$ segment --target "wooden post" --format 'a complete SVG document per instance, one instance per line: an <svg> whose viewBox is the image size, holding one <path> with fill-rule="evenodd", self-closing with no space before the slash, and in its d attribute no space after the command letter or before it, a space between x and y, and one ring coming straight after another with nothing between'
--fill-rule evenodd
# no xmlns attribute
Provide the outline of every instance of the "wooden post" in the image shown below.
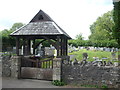
<svg viewBox="0 0 120 90"><path fill-rule="evenodd" d="M63 38L61 36L60 41L60 56L64 55L63 54Z"/></svg>
<svg viewBox="0 0 120 90"><path fill-rule="evenodd" d="M68 40L66 38L65 43L66 41L65 45L66 43L66 50L65 48L66 52L66 57L68 54Z"/></svg>
<svg viewBox="0 0 120 90"><path fill-rule="evenodd" d="M27 54L30 55L31 53L31 46L30 39L28 39L27 46Z"/></svg>
<svg viewBox="0 0 120 90"><path fill-rule="evenodd" d="M33 53L35 56L35 38L33 41Z"/></svg>
<svg viewBox="0 0 120 90"><path fill-rule="evenodd" d="M63 55L66 56L66 45L65 38L64 36L63 43Z"/></svg>
<svg viewBox="0 0 120 90"><path fill-rule="evenodd" d="M36 66L38 69L39 65L39 60L37 58L36 62Z"/></svg>
<svg viewBox="0 0 120 90"><path fill-rule="evenodd" d="M60 54L60 47L58 45L57 52L57 56L61 55ZM60 42L60 37L57 37L57 42L60 43L59 40Z"/></svg>
<svg viewBox="0 0 120 90"><path fill-rule="evenodd" d="M17 36L16 41L16 53L18 57L19 55L19 46L20 42L19 44L19 38Z"/></svg>
<svg viewBox="0 0 120 90"><path fill-rule="evenodd" d="M23 39L23 55L25 55L25 43L26 45L25 39Z"/></svg>

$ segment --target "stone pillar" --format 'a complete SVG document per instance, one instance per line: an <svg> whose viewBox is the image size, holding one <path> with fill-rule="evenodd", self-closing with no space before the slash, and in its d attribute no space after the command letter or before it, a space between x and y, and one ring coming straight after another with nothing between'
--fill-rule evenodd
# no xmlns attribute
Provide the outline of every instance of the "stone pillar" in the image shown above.
<svg viewBox="0 0 120 90"><path fill-rule="evenodd" d="M11 58L11 76L12 78L16 78L19 79L20 78L21 68L21 56L14 56L12 57Z"/></svg>
<svg viewBox="0 0 120 90"><path fill-rule="evenodd" d="M53 61L53 80L57 80L61 81L62 79L62 59L60 58L54 58Z"/></svg>

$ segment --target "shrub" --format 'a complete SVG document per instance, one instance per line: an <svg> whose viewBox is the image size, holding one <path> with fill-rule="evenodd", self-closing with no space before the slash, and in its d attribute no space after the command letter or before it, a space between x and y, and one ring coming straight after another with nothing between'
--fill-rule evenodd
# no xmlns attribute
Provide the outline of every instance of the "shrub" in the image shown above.
<svg viewBox="0 0 120 90"><path fill-rule="evenodd" d="M52 84L56 86L62 86L66 85L63 81L55 80L51 82L53 83Z"/></svg>

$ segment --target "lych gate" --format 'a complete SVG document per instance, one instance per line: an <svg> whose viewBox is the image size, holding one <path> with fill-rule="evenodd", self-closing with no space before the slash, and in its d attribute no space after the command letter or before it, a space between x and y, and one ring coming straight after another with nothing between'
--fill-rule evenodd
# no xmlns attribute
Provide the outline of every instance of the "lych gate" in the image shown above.
<svg viewBox="0 0 120 90"><path fill-rule="evenodd" d="M47 60L45 60L41 61L40 58L35 56L35 50L38 46L40 44L47 40L50 44L54 46L57 51L57 57L66 56L67 56L67 43L68 39L71 39L71 37L62 29L45 13L41 10L40 10L30 22L26 25L22 27L10 34L12 36L16 37L16 52L17 56L20 56L20 50L22 47L23 45L23 53L21 61L20 70L20 77L23 78L34 78L50 80L52 79L52 75L53 61L53 57L51 57ZM36 45L36 40L38 39L42 39L41 40L38 45L37 43ZM32 45L31 46L31 41L34 44ZM31 49L32 48L34 49ZM34 51L31 51L32 50Z"/></svg>

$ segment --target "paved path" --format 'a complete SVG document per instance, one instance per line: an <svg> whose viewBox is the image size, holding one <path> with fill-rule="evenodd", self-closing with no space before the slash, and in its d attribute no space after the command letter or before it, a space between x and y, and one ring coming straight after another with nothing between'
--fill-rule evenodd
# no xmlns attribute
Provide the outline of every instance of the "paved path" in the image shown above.
<svg viewBox="0 0 120 90"><path fill-rule="evenodd" d="M51 84L51 81L40 80L28 79L16 79L6 78L2 78L2 88L60 88Z"/></svg>

